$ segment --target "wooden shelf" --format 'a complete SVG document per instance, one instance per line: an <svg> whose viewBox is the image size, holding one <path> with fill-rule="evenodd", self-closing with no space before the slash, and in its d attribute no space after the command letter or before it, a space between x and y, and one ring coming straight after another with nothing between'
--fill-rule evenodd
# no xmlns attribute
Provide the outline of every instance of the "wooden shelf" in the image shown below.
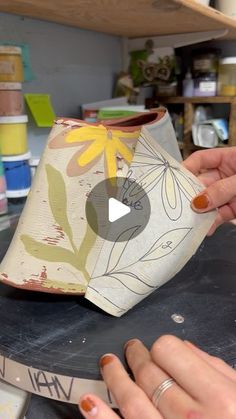
<svg viewBox="0 0 236 419"><path fill-rule="evenodd" d="M188 151L194 151L207 149L204 147L198 146L192 143L189 143L187 149L188 147ZM180 150L182 151L184 150L185 152L186 147L184 141L178 141L178 145ZM228 144L220 143L219 143L217 147L218 148L223 148L228 147Z"/></svg>
<svg viewBox="0 0 236 419"><path fill-rule="evenodd" d="M205 149L207 148L205 147L198 146L194 144L190 144L189 148L193 151ZM223 148L228 147L228 144L220 143L219 143L216 148Z"/></svg>
<svg viewBox="0 0 236 419"><path fill-rule="evenodd" d="M176 97L157 97L157 99L160 103L167 104L183 104L187 103L198 104L217 104L215 103L222 104L230 104L236 101L236 97L223 96L205 97L186 97L178 96Z"/></svg>
<svg viewBox="0 0 236 419"><path fill-rule="evenodd" d="M184 121L184 130L183 141L179 142L179 147L182 152L184 158L188 157L193 151L204 149L203 147L197 146L193 144L192 137L192 126L194 122L194 110L196 104L230 104L229 121L229 137L228 144L219 143L218 147L236 146L236 97L226 97L222 96L208 97L181 97L158 97L154 99L148 99L148 106L150 109L154 108L160 104L166 105L181 104L183 105Z"/></svg>
<svg viewBox="0 0 236 419"><path fill-rule="evenodd" d="M195 0L112 0L108 1L100 0L15 0L0 0L0 11L31 17L106 33L128 37L141 37L198 32L213 31L223 29L229 29L225 39L236 39L236 20L221 13L213 8L204 6Z"/></svg>

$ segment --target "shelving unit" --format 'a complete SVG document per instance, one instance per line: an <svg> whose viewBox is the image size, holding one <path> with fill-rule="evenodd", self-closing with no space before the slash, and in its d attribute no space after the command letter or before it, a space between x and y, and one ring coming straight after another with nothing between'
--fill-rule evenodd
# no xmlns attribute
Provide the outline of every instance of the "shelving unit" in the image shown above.
<svg viewBox="0 0 236 419"><path fill-rule="evenodd" d="M213 31L226 29L225 39L236 39L236 20L221 13L213 8L202 5L195 0L114 0L110 1L98 0L59 0L55 1L41 0L1 0L0 5L0 11L21 15L97 31L131 38L136 37L166 35L185 33Z"/></svg>
<svg viewBox="0 0 236 419"><path fill-rule="evenodd" d="M127 60L129 48L137 46L143 37L156 37L157 45L170 45L174 47L217 38L236 40L236 20L221 13L216 9L202 5L196 0L89 0L59 0L55 1L41 0L0 0L0 12L6 12L77 27L124 37L123 50L123 61L125 69ZM229 103L231 107L230 118L230 134L229 145L236 145L236 99L222 97L208 98L192 98L188 99L180 97L176 98L160 99L163 104L183 103L184 107L185 124L183 144L180 144L185 157L197 148L192 142L191 130L194 111L194 104L201 103ZM126 42L129 37L129 43Z"/></svg>
<svg viewBox="0 0 236 419"><path fill-rule="evenodd" d="M214 97L193 97L189 98L185 97L161 97L156 99L159 103L164 105L177 104L184 104L184 135L183 142L180 143L180 149L182 150L184 158L188 157L192 152L196 150L201 149L201 147L194 145L192 141L192 126L194 118L194 106L200 104L230 104L229 129L229 138L227 146L236 146L236 97L225 97L218 96ZM220 143L219 147L225 147L226 145Z"/></svg>

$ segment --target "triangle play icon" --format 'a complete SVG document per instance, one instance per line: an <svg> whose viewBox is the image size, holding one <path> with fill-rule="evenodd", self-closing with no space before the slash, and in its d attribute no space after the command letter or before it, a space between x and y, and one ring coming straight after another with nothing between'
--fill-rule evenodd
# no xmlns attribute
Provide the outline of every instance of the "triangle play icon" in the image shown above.
<svg viewBox="0 0 236 419"><path fill-rule="evenodd" d="M116 221L126 215L130 213L131 211L130 207L122 203L116 199L114 198L109 198L109 212L108 210L109 221L112 222Z"/></svg>

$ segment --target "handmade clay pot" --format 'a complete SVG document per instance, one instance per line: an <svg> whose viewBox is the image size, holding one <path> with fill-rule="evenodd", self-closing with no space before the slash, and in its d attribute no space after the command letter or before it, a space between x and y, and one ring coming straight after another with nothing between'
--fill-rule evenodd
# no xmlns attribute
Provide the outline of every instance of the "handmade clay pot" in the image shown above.
<svg viewBox="0 0 236 419"><path fill-rule="evenodd" d="M166 151L174 158L178 161L182 161L182 158L176 138L175 132L173 126L171 122L169 113L163 108L156 110L159 115L154 121L155 111L149 113L145 113L121 119L110 120L102 121L107 126L113 125L123 127L132 127L132 129L139 128L140 130L142 126L144 126L161 147Z"/></svg>
<svg viewBox="0 0 236 419"><path fill-rule="evenodd" d="M82 121L63 119L57 120L51 133L44 153L34 179L32 188L12 242L0 268L0 278L3 282L17 287L54 293L85 294L85 298L111 315L119 317L175 275L193 255L214 221L216 212L198 214L191 209L190 202L205 187L164 149L166 145L176 155L177 146L166 110L161 109L156 112L142 114L135 118L118 121L116 126L99 124L90 125ZM110 202L111 196L121 205L129 207L128 215L118 224L110 219ZM105 225L105 234L101 233Z"/></svg>
<svg viewBox="0 0 236 419"><path fill-rule="evenodd" d="M83 121L66 119L58 119L53 128L33 182L32 190L29 195L16 232L8 251L0 267L0 277L2 281L17 287L53 293L69 293L84 294L96 260L90 256L91 249L96 245L97 237L88 227L85 215L85 204L87 195L97 183L107 178L125 175L132 160L135 146L139 136L141 127L145 125L159 143L173 153L176 158L180 157L174 133L167 110L161 109L156 112L145 113L138 116L117 121L114 127L114 121L108 121L106 126L99 124L88 124Z"/></svg>

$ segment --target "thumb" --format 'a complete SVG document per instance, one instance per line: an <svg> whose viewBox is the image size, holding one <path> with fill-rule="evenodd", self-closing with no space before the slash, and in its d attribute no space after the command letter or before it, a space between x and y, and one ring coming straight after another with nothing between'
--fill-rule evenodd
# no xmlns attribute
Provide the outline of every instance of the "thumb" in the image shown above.
<svg viewBox="0 0 236 419"><path fill-rule="evenodd" d="M211 210L222 206L227 204L231 201L236 197L236 175L229 177L215 182L208 187L202 192L194 198L191 203L192 209L198 212L206 212Z"/></svg>

